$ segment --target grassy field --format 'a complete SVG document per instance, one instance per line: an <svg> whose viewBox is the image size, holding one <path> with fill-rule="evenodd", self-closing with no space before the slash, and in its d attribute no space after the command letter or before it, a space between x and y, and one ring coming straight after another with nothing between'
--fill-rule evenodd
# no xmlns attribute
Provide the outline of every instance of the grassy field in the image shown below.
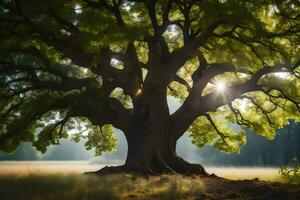
<svg viewBox="0 0 300 200"><path fill-rule="evenodd" d="M235 199L239 197L243 198L243 194L251 195L252 190L247 190L254 187L258 192L256 196L262 191L261 195L266 195L266 191L276 189L276 191L286 191L288 188L282 188L278 183L270 184L265 182L251 181L246 181L243 179L251 179L258 178L259 180L270 181L285 182L278 174L278 169L274 168L240 168L206 167L208 172L224 178L241 181L229 181L222 179L214 178L185 177L177 175L154 176L145 178L127 174L102 177L90 176L83 176L82 172L98 170L101 166L97 165L90 165L86 162L55 162L0 162L0 199L75 199L101 199L105 200L110 199ZM296 189L292 186L291 192L298 190L296 185Z"/></svg>
<svg viewBox="0 0 300 200"><path fill-rule="evenodd" d="M92 171L96 171L105 166L102 165L94 164L90 164L86 161L2 161L0 164L0 176L9 176L11 175L19 177L21 176L38 175L72 175L81 174L85 172ZM278 174L278 168L249 167L217 167L205 166L206 169L210 174L213 173L218 176L229 179L233 180L248 179L252 179L257 178L261 180L270 181L276 181L280 182L284 181Z"/></svg>

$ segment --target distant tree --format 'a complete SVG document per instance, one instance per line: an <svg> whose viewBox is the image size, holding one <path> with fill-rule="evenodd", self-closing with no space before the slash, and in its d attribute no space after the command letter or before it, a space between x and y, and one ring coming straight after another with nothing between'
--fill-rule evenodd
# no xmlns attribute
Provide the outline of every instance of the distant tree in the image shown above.
<svg viewBox="0 0 300 200"><path fill-rule="evenodd" d="M93 156L93 154L91 154L91 152L85 150L84 145L84 141L80 141L79 143L75 143L68 139L63 139L60 141L60 145L54 146L52 146L49 148L47 150L41 157L42 160L87 160Z"/></svg>
<svg viewBox="0 0 300 200"><path fill-rule="evenodd" d="M242 0L84 0L2 0L0 8L1 28L0 66L1 96L1 126L0 143L1 149L11 152L17 148L21 141L29 141L43 153L50 144L57 144L60 138L66 138L71 131L74 140L87 139L86 147L90 149L94 147L99 156L103 151L112 150L116 143L113 133L113 126L123 131L128 143L128 155L124 166L103 169L102 173L120 171L136 171L144 173L157 173L176 172L186 174L207 174L201 165L190 164L176 155L175 151L176 141L189 129L194 143L200 147L209 143L222 151L239 152L239 144L246 142L245 131L231 128L230 124L237 123L243 128L248 128L269 139L275 138L275 130L287 124L288 119L299 121L300 84L299 79L300 67L300 3L296 0ZM182 106L175 112L170 115L166 98L167 94L182 99Z"/></svg>
<svg viewBox="0 0 300 200"><path fill-rule="evenodd" d="M37 160L38 158L37 151L33 148L31 144L27 142L23 143L21 143L21 144L18 148L13 154L9 153L1 152L0 150L0 160L33 160Z"/></svg>
<svg viewBox="0 0 300 200"><path fill-rule="evenodd" d="M239 154L232 154L221 152L210 146L206 146L203 148L195 150L189 154L193 154L193 160L200 161L207 165L235 166L273 166L292 165L293 159L296 157L300 158L300 124L295 123L291 122L288 126L278 131L276 136L273 141L269 141L265 138L254 133L248 130L246 134L247 138L247 143L243 146L242 146Z"/></svg>

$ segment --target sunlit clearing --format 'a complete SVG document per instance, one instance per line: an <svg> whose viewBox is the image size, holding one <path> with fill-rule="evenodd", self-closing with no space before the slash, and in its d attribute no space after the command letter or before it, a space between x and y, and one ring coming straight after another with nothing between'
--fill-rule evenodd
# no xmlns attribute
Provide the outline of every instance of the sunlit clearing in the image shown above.
<svg viewBox="0 0 300 200"><path fill-rule="evenodd" d="M215 85L216 89L220 92L224 92L226 88L226 86L224 82L220 81L216 82Z"/></svg>
<svg viewBox="0 0 300 200"><path fill-rule="evenodd" d="M285 180L280 179L277 168L261 167L208 167L206 168L209 173L213 173L221 177L233 180L250 179L259 178L259 180L284 182L283 181Z"/></svg>
<svg viewBox="0 0 300 200"><path fill-rule="evenodd" d="M88 171L95 171L105 166L99 163L92 163L92 164L88 161L36 161L32 162L28 161L2 161L0 164L0 181L2 177L13 176L17 178L23 177L41 176L53 175L60 176L65 179L67 175L74 175L81 174ZM259 178L260 180L271 181L277 181L281 182L285 180L280 179L278 172L278 168L256 167L217 167L209 166L205 168L209 173L213 173L221 177L233 180L238 180ZM178 180L183 179L188 177L177 176ZM118 174L119 178L114 180L118 180L124 176ZM165 175L165 181L167 177L172 178L172 176ZM130 177L128 174L123 177ZM155 177L151 177L153 182ZM191 181L196 179L192 178ZM112 165L118 165L117 163ZM161 177L156 177L158 179ZM126 182L127 184L130 182Z"/></svg>
<svg viewBox="0 0 300 200"><path fill-rule="evenodd" d="M276 76L280 78L287 78L288 77L290 73L288 72L279 72L275 73Z"/></svg>

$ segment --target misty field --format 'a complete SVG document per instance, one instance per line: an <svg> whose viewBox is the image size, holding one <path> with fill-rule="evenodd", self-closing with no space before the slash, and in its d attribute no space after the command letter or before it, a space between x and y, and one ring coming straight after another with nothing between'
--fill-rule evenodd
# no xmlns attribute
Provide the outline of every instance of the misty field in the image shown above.
<svg viewBox="0 0 300 200"><path fill-rule="evenodd" d="M98 164L90 164L86 161L2 161L0 164L0 176L11 176L11 175L19 177L21 176L40 175L72 175L81 174L85 172L94 171L98 170L105 166ZM278 168L256 167L213 167L207 166L206 169L210 174L213 173L218 176L225 178L234 180L245 179L252 179L257 178L261 180L270 181L276 181L280 182L284 181L278 174Z"/></svg>
<svg viewBox="0 0 300 200"><path fill-rule="evenodd" d="M0 162L0 199L240 199L244 199L245 195L251 199L263 199L267 198L276 199L282 199L286 194L292 199L297 199L299 194L300 188L296 185L290 185L286 187L287 184L273 183L271 182L285 182L285 180L279 176L277 168L245 168L223 167L206 167L208 172L227 179L238 180L232 181L214 177L214 178L187 177L176 175L170 175L142 177L127 174L106 176L104 177L82 175L83 172L98 170L102 165L90 164L87 162L71 162L35 161L33 162ZM263 181L258 181L256 178Z"/></svg>

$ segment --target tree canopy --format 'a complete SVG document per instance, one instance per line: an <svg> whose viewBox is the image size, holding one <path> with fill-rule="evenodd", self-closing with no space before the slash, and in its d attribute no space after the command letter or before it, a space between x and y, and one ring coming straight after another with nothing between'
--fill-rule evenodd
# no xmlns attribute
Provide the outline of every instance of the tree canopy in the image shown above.
<svg viewBox="0 0 300 200"><path fill-rule="evenodd" d="M162 95L178 97L182 103L179 109L169 115L169 122L177 139L188 129L194 143L200 147L206 144L213 145L222 151L239 152L239 145L246 142L245 132L247 128L269 139L274 138L276 130L287 125L289 118L300 122L300 79L300 3L296 0L198 0L43 0L2 0L0 4L0 97L0 149L10 152L15 150L21 141L32 142L37 149L44 152L49 145L58 143L60 138L72 137L76 141L87 137L87 149L95 148L99 156L103 151L112 150L116 143L113 127L120 129L126 134L131 131L137 122L135 113L147 99Z"/></svg>

